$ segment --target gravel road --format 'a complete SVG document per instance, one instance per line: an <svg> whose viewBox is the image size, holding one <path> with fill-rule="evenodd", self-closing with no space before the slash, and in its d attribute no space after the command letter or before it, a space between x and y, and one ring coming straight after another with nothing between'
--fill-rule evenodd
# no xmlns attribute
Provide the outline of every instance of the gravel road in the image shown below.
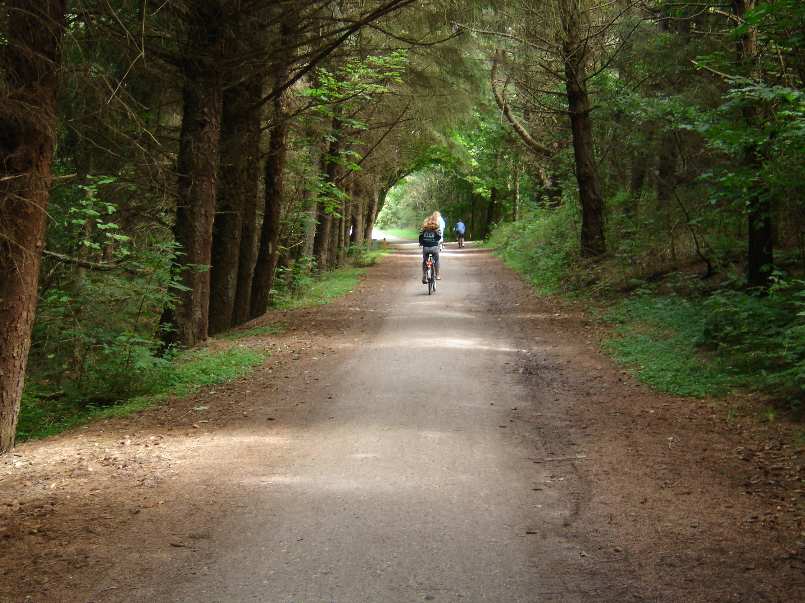
<svg viewBox="0 0 805 603"><path fill-rule="evenodd" d="M541 568L556 565L561 559L577 560L583 551L574 543L546 535L573 512L573 501L543 487L565 469L568 462L534 463L541 450L532 428L516 418L539 401L538 393L525 388L519 374L508 369L521 351L516 321L501 319L488 301L495 268L488 255L469 249L443 252L443 277L434 296L416 281L416 247L408 245L400 253L411 255L410 267L377 300L384 305L382 322L376 332L349 341L330 373L295 393L308 401L281 455L268 464L257 463L237 469L250 494L219 530L218 554L194 575L179 567L185 579L167 581L147 598L178 601L488 601L581 600L599 585L574 585L567 575L547 575Z"/></svg>

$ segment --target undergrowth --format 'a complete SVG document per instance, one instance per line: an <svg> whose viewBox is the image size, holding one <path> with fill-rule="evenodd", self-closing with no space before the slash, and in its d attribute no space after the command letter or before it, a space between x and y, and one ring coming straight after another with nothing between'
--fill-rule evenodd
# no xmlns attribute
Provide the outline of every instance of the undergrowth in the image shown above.
<svg viewBox="0 0 805 603"><path fill-rule="evenodd" d="M699 397L724 395L740 381L716 355L706 356L696 348L706 324L701 303L674 296L662 297L643 295L616 304L605 316L605 320L615 325L614 336L605 342L604 347L616 360L625 365L642 381L661 391L677 395Z"/></svg>
<svg viewBox="0 0 805 603"><path fill-rule="evenodd" d="M288 310L325 304L329 301L352 291L359 281L361 275L365 274L365 268L355 267L345 267L313 276L300 277L296 289L279 292L273 297L272 306L279 309Z"/></svg>
<svg viewBox="0 0 805 603"><path fill-rule="evenodd" d="M507 264L528 279L540 293L570 295L583 298L592 296L609 307L603 318L615 326L612 336L605 344L606 351L636 374L638 378L661 391L679 395L699 397L724 395L736 388L761 392L799 415L805 397L805 281L778 273L770 290L764 296L746 289L740 279L727 280L717 285L704 283L696 274L669 273L660 281L650 283L622 270L615 276L605 261L593 266L579 259L577 246L566 234L574 231L575 211L570 207L539 212L525 220L501 225L491 235L490 244ZM636 295L627 298L624 288L638 291Z"/></svg>
<svg viewBox="0 0 805 603"><path fill-rule="evenodd" d="M326 304L331 300L351 292L358 284L361 276L366 272L365 268L374 265L380 258L389 253L389 249L361 247L350 248L348 259L350 265L330 271L315 273L313 258L303 258L292 265L281 270L276 279L276 286L272 294L272 308L287 310Z"/></svg>
<svg viewBox="0 0 805 603"><path fill-rule="evenodd" d="M132 397L108 400L103 403L96 401L91 402L70 396L56 395L35 384L28 386L23 396L17 431L17 441L22 441L47 437L98 419L125 416L149 407L171 396L185 397L205 386L228 382L239 378L264 361L265 353L233 346L223 350L194 350L180 354L170 362L166 363L158 373L151 373L140 389L143 393Z"/></svg>
<svg viewBox="0 0 805 603"><path fill-rule="evenodd" d="M576 212L571 206L563 206L554 210L540 212L523 220L499 225L490 236L488 245L496 250L505 263L528 279L540 293L547 294L569 291L567 280L578 254L578 245L574 238L565 235L575 229Z"/></svg>

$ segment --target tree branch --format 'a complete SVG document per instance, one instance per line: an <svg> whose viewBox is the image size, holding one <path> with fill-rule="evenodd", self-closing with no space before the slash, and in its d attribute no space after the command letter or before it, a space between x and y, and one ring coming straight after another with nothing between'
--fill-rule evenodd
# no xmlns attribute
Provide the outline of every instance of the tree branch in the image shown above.
<svg viewBox="0 0 805 603"><path fill-rule="evenodd" d="M490 80L492 91L497 104L503 114L524 143L531 151L538 155L545 157L550 157L554 154L549 149L535 140L526 129L512 113L503 96L498 90L496 84L496 77L498 64L502 53L498 48L493 56Z"/></svg>

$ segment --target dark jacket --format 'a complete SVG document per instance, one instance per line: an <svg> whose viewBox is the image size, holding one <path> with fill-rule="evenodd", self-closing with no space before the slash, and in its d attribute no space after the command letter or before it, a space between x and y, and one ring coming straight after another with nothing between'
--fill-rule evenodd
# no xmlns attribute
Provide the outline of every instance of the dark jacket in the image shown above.
<svg viewBox="0 0 805 603"><path fill-rule="evenodd" d="M423 229L419 236L419 244L424 247L438 247L441 236L438 230L433 230Z"/></svg>

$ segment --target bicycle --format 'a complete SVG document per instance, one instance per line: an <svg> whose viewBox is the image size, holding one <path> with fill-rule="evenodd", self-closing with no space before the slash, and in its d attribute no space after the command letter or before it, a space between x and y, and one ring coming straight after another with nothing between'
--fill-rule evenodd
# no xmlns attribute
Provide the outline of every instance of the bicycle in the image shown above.
<svg viewBox="0 0 805 603"><path fill-rule="evenodd" d="M457 234L458 248L463 248L464 246L464 235L463 233L459 233Z"/></svg>
<svg viewBox="0 0 805 603"><path fill-rule="evenodd" d="M429 253L427 258L425 262L426 268L426 280L428 288L428 295L431 295L436 289L436 278L435 273L434 258L432 253Z"/></svg>

